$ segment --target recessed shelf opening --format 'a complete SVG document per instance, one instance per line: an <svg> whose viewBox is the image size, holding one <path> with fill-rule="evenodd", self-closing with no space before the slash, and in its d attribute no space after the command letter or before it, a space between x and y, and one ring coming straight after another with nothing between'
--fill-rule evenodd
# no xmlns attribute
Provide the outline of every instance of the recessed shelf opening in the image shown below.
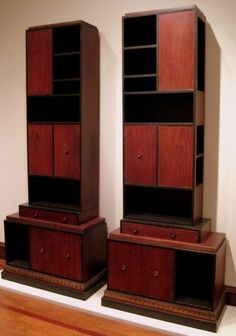
<svg viewBox="0 0 236 336"><path fill-rule="evenodd" d="M204 91L205 89L205 24L199 17L198 20L198 55L197 74L197 89L201 91Z"/></svg>
<svg viewBox="0 0 236 336"><path fill-rule="evenodd" d="M156 44L156 15L146 15L148 16L136 17L124 18L124 37L123 35L124 41L124 45L125 47L141 45L145 45Z"/></svg>
<svg viewBox="0 0 236 336"><path fill-rule="evenodd" d="M203 175L204 165L204 161L203 156L199 157L198 157L196 161L196 185L202 184L203 182Z"/></svg>
<svg viewBox="0 0 236 336"><path fill-rule="evenodd" d="M127 122L143 122L141 123L149 122L153 123L158 122L180 122L193 123L193 92L189 93L176 93L154 94L128 94L124 96L124 121Z"/></svg>
<svg viewBox="0 0 236 336"><path fill-rule="evenodd" d="M67 26L57 27L53 29L53 50L54 54L59 53L79 52L80 50L80 26L78 25L69 25L71 26Z"/></svg>
<svg viewBox="0 0 236 336"><path fill-rule="evenodd" d="M80 79L78 78L74 78L76 79L72 79L54 80L53 83L53 88L54 94L75 94L80 92Z"/></svg>
<svg viewBox="0 0 236 336"><path fill-rule="evenodd" d="M62 79L69 78L67 79L75 78L79 78L80 76L80 55L78 54L69 54L65 55L62 55L54 56L53 67L53 75L54 79Z"/></svg>
<svg viewBox="0 0 236 336"><path fill-rule="evenodd" d="M156 47L151 47L153 48L144 48L132 49L124 50L124 74L127 75L149 74L157 73L156 72Z"/></svg>
<svg viewBox="0 0 236 336"><path fill-rule="evenodd" d="M197 126L197 155L202 154L203 154L204 150L204 126Z"/></svg>
<svg viewBox="0 0 236 336"><path fill-rule="evenodd" d="M125 92L152 91L156 91L156 76L154 75L150 76L144 76L132 78L124 78L124 90Z"/></svg>

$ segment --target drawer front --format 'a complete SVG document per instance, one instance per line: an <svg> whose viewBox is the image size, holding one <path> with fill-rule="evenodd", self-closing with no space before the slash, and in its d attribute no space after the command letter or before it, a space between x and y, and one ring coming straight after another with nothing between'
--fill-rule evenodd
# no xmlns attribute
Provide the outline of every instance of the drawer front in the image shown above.
<svg viewBox="0 0 236 336"><path fill-rule="evenodd" d="M153 297L164 300L173 301L174 297L174 285L175 269L174 264L175 254L172 250L133 244L109 241L109 271L108 288L119 290L138 295L149 297Z"/></svg>
<svg viewBox="0 0 236 336"><path fill-rule="evenodd" d="M140 224L129 222L122 221L121 224L121 232L124 233L134 235L151 237L163 239L168 239L187 242L198 243L199 241L199 233L198 231L189 229L189 230L184 229L172 228L160 226L152 225Z"/></svg>
<svg viewBox="0 0 236 336"><path fill-rule="evenodd" d="M37 228L30 228L30 254L31 268L37 271L50 274L57 276L63 277L74 280L81 280L81 237L78 235Z"/></svg>
<svg viewBox="0 0 236 336"><path fill-rule="evenodd" d="M20 216L43 220L45 220L67 224L78 224L78 222L76 214L65 213L61 212L43 210L41 209L24 207L20 207Z"/></svg>

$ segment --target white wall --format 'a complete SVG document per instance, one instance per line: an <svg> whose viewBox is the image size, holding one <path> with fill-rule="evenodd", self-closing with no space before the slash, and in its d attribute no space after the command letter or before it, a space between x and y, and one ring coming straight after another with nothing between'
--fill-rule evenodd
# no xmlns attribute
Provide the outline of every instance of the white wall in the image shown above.
<svg viewBox="0 0 236 336"><path fill-rule="evenodd" d="M96 25L100 31L101 47L101 87L100 96L101 106L100 171L100 214L106 218L110 231L118 227L122 214L122 90L121 29L121 18L125 13L146 10L176 7L195 4L187 0L135 0L129 1L123 0L0 0L0 153L1 157L0 166L0 241L4 241L3 221L6 215L17 211L19 204L27 201L26 125L25 58L25 30L31 26L82 19ZM236 139L236 110L235 106L236 86L236 0L200 0L194 2L207 17L206 102L205 175L204 206L204 216L212 218L214 230L226 233L228 241L227 255L226 284L236 286Z"/></svg>

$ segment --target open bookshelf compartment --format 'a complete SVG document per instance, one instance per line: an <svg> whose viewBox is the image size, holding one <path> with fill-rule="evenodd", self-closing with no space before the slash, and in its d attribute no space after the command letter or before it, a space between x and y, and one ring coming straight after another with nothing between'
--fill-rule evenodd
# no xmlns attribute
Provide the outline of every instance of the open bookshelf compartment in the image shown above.
<svg viewBox="0 0 236 336"><path fill-rule="evenodd" d="M197 126L197 155L202 154L203 154L204 150L204 126Z"/></svg>
<svg viewBox="0 0 236 336"><path fill-rule="evenodd" d="M149 48L144 48L132 49L124 50L124 75L132 75L147 74L151 74L156 73L156 47L153 47Z"/></svg>
<svg viewBox="0 0 236 336"><path fill-rule="evenodd" d="M8 264L25 268L30 268L29 245L29 227L25 225L21 225L7 221L5 221L5 232L6 254L6 261Z"/></svg>
<svg viewBox="0 0 236 336"><path fill-rule="evenodd" d="M128 78L124 78L124 91L127 92L152 91L156 91L156 77L155 75L151 75L149 76L145 76Z"/></svg>
<svg viewBox="0 0 236 336"><path fill-rule="evenodd" d="M136 186L125 186L124 193L124 198L125 202L124 209L124 216L131 218L136 218L138 214L140 216L145 217L150 220L160 216L175 217L187 219L191 219L192 207L192 191L186 189L156 188L152 187Z"/></svg>
<svg viewBox="0 0 236 336"><path fill-rule="evenodd" d="M201 91L204 91L205 89L205 24L199 17L198 20L198 55L197 74L197 89Z"/></svg>
<svg viewBox="0 0 236 336"><path fill-rule="evenodd" d="M53 84L53 88L54 94L75 94L80 92L80 79L67 79L63 80L54 80Z"/></svg>
<svg viewBox="0 0 236 336"><path fill-rule="evenodd" d="M54 28L53 33L53 50L54 54L60 53L79 52L80 50L80 26L78 25L72 25L70 26L65 26Z"/></svg>
<svg viewBox="0 0 236 336"><path fill-rule="evenodd" d="M214 256L205 254L188 252L184 251L176 251L176 301L179 303L194 306L205 309L211 309L212 295L212 288L214 269Z"/></svg>
<svg viewBox="0 0 236 336"><path fill-rule="evenodd" d="M80 122L80 95L62 95L60 96L40 96L28 97L27 103L28 105L27 112L27 116L28 122Z"/></svg>
<svg viewBox="0 0 236 336"><path fill-rule="evenodd" d="M67 209L73 209L80 210L80 181L78 180L70 179L56 178L37 176L29 176L29 203L33 205L42 205L52 207L57 207ZM47 190L47 192L44 191Z"/></svg>
<svg viewBox="0 0 236 336"><path fill-rule="evenodd" d="M203 182L203 173L204 161L203 156L199 157L198 157L196 161L196 185L202 184Z"/></svg>
<svg viewBox="0 0 236 336"><path fill-rule="evenodd" d="M156 15L146 15L148 16L137 17L125 18L124 21L124 46L126 47L142 45L147 45L156 44Z"/></svg>
<svg viewBox="0 0 236 336"><path fill-rule="evenodd" d="M154 123L161 122L180 122L193 123L193 102L194 100L193 93L168 93L164 94L128 94L124 96L124 122L139 122L143 123L148 122Z"/></svg>
<svg viewBox="0 0 236 336"><path fill-rule="evenodd" d="M75 53L71 54L59 55L54 56L53 69L53 75L54 79L66 79L79 78L80 76L80 54Z"/></svg>

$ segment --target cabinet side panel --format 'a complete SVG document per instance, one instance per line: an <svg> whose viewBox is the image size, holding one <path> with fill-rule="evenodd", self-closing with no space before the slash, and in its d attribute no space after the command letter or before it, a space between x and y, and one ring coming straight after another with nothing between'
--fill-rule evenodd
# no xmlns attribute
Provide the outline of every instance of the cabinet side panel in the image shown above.
<svg viewBox="0 0 236 336"><path fill-rule="evenodd" d="M159 17L159 87L160 91L177 90L194 90L194 72L195 34L195 11L184 11L182 12L168 13L160 14Z"/></svg>
<svg viewBox="0 0 236 336"><path fill-rule="evenodd" d="M28 95L48 95L52 94L52 29L43 29L45 30L27 31L27 87Z"/></svg>
<svg viewBox="0 0 236 336"><path fill-rule="evenodd" d="M83 211L98 207L99 187L99 36L97 30L91 28L83 24L81 27L81 210Z"/></svg>
<svg viewBox="0 0 236 336"><path fill-rule="evenodd" d="M159 126L158 137L159 137L158 146L159 159L158 162L158 181L160 186L187 187L192 187L193 181L193 136L193 126Z"/></svg>
<svg viewBox="0 0 236 336"><path fill-rule="evenodd" d="M226 246L226 242L224 242L219 250L216 255L215 277L214 292L213 303L213 307L215 307L219 301L224 290L225 269L225 262Z"/></svg>
<svg viewBox="0 0 236 336"><path fill-rule="evenodd" d="M52 176L53 172L53 161L52 157L53 153L52 144L52 125L38 125L28 124L28 159L29 175L35 175Z"/></svg>

